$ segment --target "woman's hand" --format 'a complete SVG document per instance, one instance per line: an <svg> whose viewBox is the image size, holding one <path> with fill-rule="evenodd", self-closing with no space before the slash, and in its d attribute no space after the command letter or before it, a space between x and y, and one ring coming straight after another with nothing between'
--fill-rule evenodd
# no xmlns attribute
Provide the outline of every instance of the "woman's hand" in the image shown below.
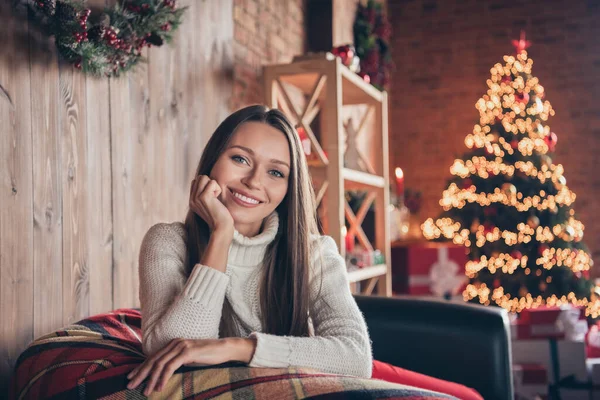
<svg viewBox="0 0 600 400"><path fill-rule="evenodd" d="M190 208L208 224L212 233L216 232L221 233L227 237L233 237L234 225L233 217L229 211L219 199L222 189L218 183L205 175L199 175L193 180L191 185L190 200L189 204Z"/></svg>
<svg viewBox="0 0 600 400"><path fill-rule="evenodd" d="M150 374L150 378L143 395L149 396L155 388L159 392L177 369L183 365L196 366L221 364L230 361L240 361L249 363L253 356L256 346L256 340L249 338L227 338L223 339L174 339L168 345L130 372L127 377L131 382L127 385L127 389L134 389Z"/></svg>
<svg viewBox="0 0 600 400"><path fill-rule="evenodd" d="M126 388L132 389L136 388L146 377L150 377L143 395L149 396L153 390L160 391L168 381L175 371L183 365L214 365L219 364L236 359L236 348L229 339L174 339L164 348L145 361L129 373L127 377L130 381Z"/></svg>

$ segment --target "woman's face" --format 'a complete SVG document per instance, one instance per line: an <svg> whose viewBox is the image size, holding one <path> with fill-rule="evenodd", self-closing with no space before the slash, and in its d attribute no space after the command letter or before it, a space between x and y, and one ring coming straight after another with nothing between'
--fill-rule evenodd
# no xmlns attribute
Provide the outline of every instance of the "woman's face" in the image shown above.
<svg viewBox="0 0 600 400"><path fill-rule="evenodd" d="M282 201L287 193L290 170L290 154L288 142L284 134L277 129L266 124L258 122L247 122L240 125L234 133L226 148L217 160L209 176L221 186L222 192L220 199L232 215L235 227L241 234L251 237L259 233L263 219L273 212Z"/></svg>

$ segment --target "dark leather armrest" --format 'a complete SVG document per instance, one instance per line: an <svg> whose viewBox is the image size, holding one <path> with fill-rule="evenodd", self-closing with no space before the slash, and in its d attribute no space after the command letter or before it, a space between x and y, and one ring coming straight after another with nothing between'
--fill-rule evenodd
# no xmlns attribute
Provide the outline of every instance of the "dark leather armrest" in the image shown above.
<svg viewBox="0 0 600 400"><path fill-rule="evenodd" d="M475 389L487 400L513 400L513 386L511 364L510 327L506 310L494 307L487 307L470 304L412 297L398 297L390 298L356 295L355 299L365 318L373 345L373 355L375 359L417 372L466 385Z"/></svg>

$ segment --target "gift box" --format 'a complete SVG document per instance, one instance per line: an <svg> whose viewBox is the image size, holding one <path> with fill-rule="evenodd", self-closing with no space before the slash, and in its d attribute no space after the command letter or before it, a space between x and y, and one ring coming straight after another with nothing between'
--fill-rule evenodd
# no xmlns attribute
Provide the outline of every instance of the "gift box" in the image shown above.
<svg viewBox="0 0 600 400"><path fill-rule="evenodd" d="M592 383L596 386L600 387L600 358L589 358L586 360L586 364L588 371L589 377Z"/></svg>
<svg viewBox="0 0 600 400"><path fill-rule="evenodd" d="M600 358L587 358L586 363L588 374L588 382L593 386L591 396L589 388L585 389L585 388L574 389L570 388L561 388L560 390L561 400L577 400L581 399L600 400Z"/></svg>
<svg viewBox="0 0 600 400"><path fill-rule="evenodd" d="M581 341L557 340L557 354L559 365L560 379L571 377L578 382L588 382L588 368L586 364L586 355L585 342ZM552 364L551 355L550 340L545 340L534 339L532 340L511 340L512 350L513 364L539 364L545 367L548 373L548 382L554 383L554 372Z"/></svg>
<svg viewBox="0 0 600 400"><path fill-rule="evenodd" d="M445 296L446 294L455 295L462 292L468 280L465 274L465 266L467 258L464 246L455 245L451 243L423 242L395 242L392 246L392 288L394 293L400 294Z"/></svg>
<svg viewBox="0 0 600 400"><path fill-rule="evenodd" d="M542 396L547 396L548 392L548 376L546 367L541 364L530 363L532 364L516 364L512 366L515 391L516 398L520 400L533 400Z"/></svg>
<svg viewBox="0 0 600 400"><path fill-rule="evenodd" d="M587 322L585 318L585 309L582 307L575 307L569 305L562 307L556 307L542 306L535 308L523 310L519 319L511 325L511 331L513 338L520 339L549 338L561 339L568 335L570 340L577 341L583 340L587 331Z"/></svg>

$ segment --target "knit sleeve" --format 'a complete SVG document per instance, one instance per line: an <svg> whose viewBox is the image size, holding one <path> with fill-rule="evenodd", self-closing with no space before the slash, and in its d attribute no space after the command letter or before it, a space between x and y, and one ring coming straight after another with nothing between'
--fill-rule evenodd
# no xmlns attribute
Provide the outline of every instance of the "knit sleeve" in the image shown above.
<svg viewBox="0 0 600 400"><path fill-rule="evenodd" d="M260 367L286 367L290 366L314 368L325 372L371 378L372 362L371 344L364 318L350 291L345 262L338 252L335 242L331 237L323 236L317 239L318 251L313 256L314 273L311 274L310 285L310 313L314 326L315 335L311 337L297 337L279 336L254 332L250 336L255 338L257 342L255 353L249 366Z"/></svg>
<svg viewBox="0 0 600 400"><path fill-rule="evenodd" d="M139 259L139 277L140 287L139 291L142 319L142 345L144 353L149 356L163 348L172 340L178 338L196 339L205 338L218 338L218 331L225 294L230 279L227 275L213 268L200 264L196 264L187 280L185 270L186 248L184 227L173 224L161 224L153 225L146 234L141 245Z"/></svg>

